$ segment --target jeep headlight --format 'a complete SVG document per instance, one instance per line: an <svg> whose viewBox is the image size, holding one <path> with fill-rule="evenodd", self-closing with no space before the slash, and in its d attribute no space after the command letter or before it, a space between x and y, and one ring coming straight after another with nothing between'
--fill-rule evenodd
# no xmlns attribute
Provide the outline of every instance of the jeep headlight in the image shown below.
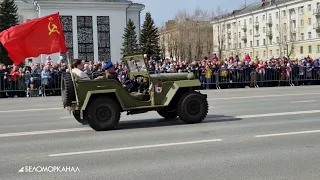
<svg viewBox="0 0 320 180"><path fill-rule="evenodd" d="M195 76L193 72L189 72L191 73L188 73L187 77L190 81L191 80L195 79Z"/></svg>

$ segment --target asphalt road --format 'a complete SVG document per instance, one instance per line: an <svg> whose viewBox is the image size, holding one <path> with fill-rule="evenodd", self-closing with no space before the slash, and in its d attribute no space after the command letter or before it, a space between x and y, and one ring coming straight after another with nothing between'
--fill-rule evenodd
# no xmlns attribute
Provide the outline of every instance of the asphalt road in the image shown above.
<svg viewBox="0 0 320 180"><path fill-rule="evenodd" d="M121 122L116 131L96 132L85 126L78 124L66 111L61 108L61 97L0 99L0 180L13 180L17 179L28 180L72 179L79 180L97 179L106 180L198 180L228 179L243 180L259 179L318 180L320 176L320 87L314 86L307 87L291 87L206 91L210 105L209 117L201 124L185 125L178 120L166 121L154 112L138 115L127 116L123 113ZM72 167L78 172L18 172L21 168L26 166L36 167L36 171L41 171L42 166L48 168L53 166Z"/></svg>

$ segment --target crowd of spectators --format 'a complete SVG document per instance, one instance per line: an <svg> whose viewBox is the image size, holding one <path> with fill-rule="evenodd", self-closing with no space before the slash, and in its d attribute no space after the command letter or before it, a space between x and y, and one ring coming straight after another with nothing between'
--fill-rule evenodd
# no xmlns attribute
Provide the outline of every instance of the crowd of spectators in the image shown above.
<svg viewBox="0 0 320 180"><path fill-rule="evenodd" d="M217 88L252 87L292 85L320 84L320 67L319 58L314 59L308 56L304 58L293 60L289 60L286 58L271 58L265 61L251 58L249 55L245 55L243 59L238 56L228 58L221 60L215 55L210 59L206 57L202 60L194 61L190 63L184 61L178 62L167 59L156 61L151 58L148 62L150 73L169 73L192 72L200 79L203 89ZM11 66L5 66L0 63L0 97L12 97L17 96L21 97L30 96L44 96L60 95L60 82L62 73L67 71L67 64L63 63L53 64L49 55L45 64L36 64L28 63L25 67ZM101 75L104 62L90 62L85 63L83 71L89 75L89 77L94 78ZM124 62L116 62L115 66L120 78L129 70Z"/></svg>

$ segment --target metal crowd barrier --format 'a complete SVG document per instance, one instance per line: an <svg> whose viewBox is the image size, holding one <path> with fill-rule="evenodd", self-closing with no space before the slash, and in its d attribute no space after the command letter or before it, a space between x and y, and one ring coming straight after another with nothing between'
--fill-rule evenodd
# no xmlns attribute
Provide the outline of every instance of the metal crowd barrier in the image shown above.
<svg viewBox="0 0 320 180"><path fill-rule="evenodd" d="M212 74L209 79L202 70L196 70L194 71L196 75L200 80L202 84L202 89L214 89L237 88L244 88L248 87L253 88L265 87L286 86L314 85L320 85L320 67L294 67L292 68L283 67L279 68L267 68L259 70L259 69L248 68L238 69L212 69Z"/></svg>
<svg viewBox="0 0 320 180"><path fill-rule="evenodd" d="M250 68L232 69L211 69L211 73L206 75L204 70L191 70L202 83L201 89L215 89L238 88L244 88L248 87L255 88L264 87L287 86L312 85L320 85L320 67L295 67L291 68L283 67L278 68L266 68L262 70ZM13 78L9 75L0 74L0 98L8 96L12 97L16 96L20 97L33 96L56 96L61 95L60 92L62 72L57 72L52 74L51 78L43 78L38 74L31 76L30 75L18 76L18 78ZM89 78L93 79L103 74L103 72L89 74Z"/></svg>

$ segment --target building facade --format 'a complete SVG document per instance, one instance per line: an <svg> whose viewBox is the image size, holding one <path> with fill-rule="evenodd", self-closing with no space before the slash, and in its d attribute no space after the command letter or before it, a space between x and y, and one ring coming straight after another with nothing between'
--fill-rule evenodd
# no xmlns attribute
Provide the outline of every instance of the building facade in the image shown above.
<svg viewBox="0 0 320 180"><path fill-rule="evenodd" d="M121 58L121 51L123 39L122 36L128 20L131 19L135 23L136 27L137 38L139 38L140 32L140 14L144 7L144 5L131 2L127 0L43 0L39 0L35 1L31 0L27 1L17 0L16 3L18 7L19 21L22 23L32 19L45 16L59 12L61 17L65 39L69 54L71 58L78 58L87 61L119 61ZM35 63L44 63L48 55L41 55L40 57L30 58ZM53 62L59 61L60 57L60 53L50 55Z"/></svg>
<svg viewBox="0 0 320 180"><path fill-rule="evenodd" d="M314 58L320 56L320 4L319 0L262 0L261 3L253 4L227 14L222 15L218 17L212 22L214 35L213 39L215 47L214 51L221 54L223 58L233 55L239 55L240 57L247 53L252 57L262 59L267 59L278 56L279 57L285 56L291 59L304 57L309 55Z"/></svg>

